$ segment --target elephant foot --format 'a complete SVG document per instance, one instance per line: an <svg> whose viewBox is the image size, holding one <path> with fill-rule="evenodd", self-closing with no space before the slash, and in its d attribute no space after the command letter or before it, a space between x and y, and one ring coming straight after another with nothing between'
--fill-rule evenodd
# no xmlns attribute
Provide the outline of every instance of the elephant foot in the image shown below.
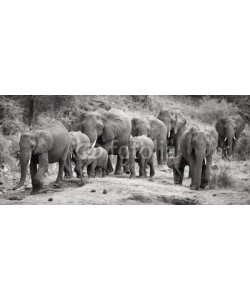
<svg viewBox="0 0 250 300"><path fill-rule="evenodd" d="M62 185L61 182L54 182L53 185L54 186L58 188L61 188Z"/></svg>
<svg viewBox="0 0 250 300"><path fill-rule="evenodd" d="M115 175L123 175L123 174L122 170L116 170L115 173Z"/></svg>
<svg viewBox="0 0 250 300"><path fill-rule="evenodd" d="M141 175L140 174L139 179L145 179L147 177L145 175Z"/></svg>
<svg viewBox="0 0 250 300"><path fill-rule="evenodd" d="M41 189L37 190L32 190L30 194L31 195L41 194Z"/></svg>
<svg viewBox="0 0 250 300"><path fill-rule="evenodd" d="M130 178L131 179L135 179L137 177L134 175L130 175L129 179Z"/></svg>

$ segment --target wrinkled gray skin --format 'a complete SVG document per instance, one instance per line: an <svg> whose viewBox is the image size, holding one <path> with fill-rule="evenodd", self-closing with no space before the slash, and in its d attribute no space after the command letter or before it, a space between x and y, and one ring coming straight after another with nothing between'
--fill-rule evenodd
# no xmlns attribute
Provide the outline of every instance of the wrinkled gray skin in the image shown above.
<svg viewBox="0 0 250 300"><path fill-rule="evenodd" d="M130 174L130 178L135 178L135 162L137 161L139 164L139 177L142 178L147 178L147 173L146 171L147 163L150 167L150 177L153 177L155 175L153 157L154 148L154 144L152 140L148 137L144 135L136 137L132 137L130 140L129 147L129 160Z"/></svg>
<svg viewBox="0 0 250 300"><path fill-rule="evenodd" d="M218 135L216 131L212 128L208 130L200 130L195 127L193 127L188 130L184 132L181 138L180 143L180 150L181 154L174 159L168 162L168 166L174 170L174 179L175 183L183 184L182 183L185 165L190 165L192 175L191 182L191 189L199 190L201 188L205 188L209 184L210 180L210 174L212 162L212 157L217 147Z"/></svg>
<svg viewBox="0 0 250 300"><path fill-rule="evenodd" d="M75 167L74 171L76 172L78 178L82 177L81 176L81 169L78 168L79 164L78 163L78 154L82 154L89 149L90 149L90 141L87 135L84 134L80 131L76 132L72 131L70 133L70 144L69 153L68 153L66 162L64 170L65 172L65 177L72 178L73 176L72 166L71 162L73 161L75 163Z"/></svg>
<svg viewBox="0 0 250 300"><path fill-rule="evenodd" d="M173 146L175 149L174 154L175 156L179 155L180 151L180 139L184 131L188 129L186 125L186 119L181 111L177 110L167 109L169 110L161 110L158 116L159 121L160 120L167 126L168 130L168 135L167 133L168 141L168 146Z"/></svg>
<svg viewBox="0 0 250 300"><path fill-rule="evenodd" d="M87 169L87 173L90 178L93 178L96 174L100 174L101 177L105 177L108 160L108 154L106 150L104 148L100 147L95 147L97 148L92 148L82 153L78 152L77 157L78 155L78 168L80 169L85 167L86 165ZM81 174L81 178L82 180L82 176Z"/></svg>
<svg viewBox="0 0 250 300"><path fill-rule="evenodd" d="M132 122L132 127L131 134L133 137L145 135L145 136L149 136L150 132L150 127L145 121L138 118L134 118L130 121Z"/></svg>
<svg viewBox="0 0 250 300"><path fill-rule="evenodd" d="M103 147L109 154L117 155L117 163L115 173L117 175L122 175L122 166L126 171L128 167L128 145L132 127L130 118L127 114L120 110L114 108L108 111L103 110L94 112L88 113L81 117L80 118L73 127L75 131L76 130L80 130L88 136L92 146L96 142L97 145ZM108 173L113 172L112 164L109 158L107 172Z"/></svg>
<svg viewBox="0 0 250 300"><path fill-rule="evenodd" d="M43 175L48 171L48 164L59 162L59 169L58 176L55 183L59 185L62 179L64 167L69 149L70 143L70 138L69 133L62 123L54 120L43 126L36 126L32 131L26 132L21 134L20 143L20 153L21 175L20 182L12 189L17 189L24 185L26 178L28 165L30 160L30 169L32 184L32 190L31 194L38 194L43 186L42 179ZM37 170L37 164L39 165Z"/></svg>
<svg viewBox="0 0 250 300"><path fill-rule="evenodd" d="M149 121L149 125L143 120L142 120L138 118L133 118L132 121L132 129L131 134L133 137L140 136L144 135L147 136L153 141L154 145L154 151L156 152L157 156L157 163L160 165L167 161L167 155L166 157L167 147L167 134L168 130L164 123L161 121L157 119L152 119Z"/></svg>
<svg viewBox="0 0 250 300"><path fill-rule="evenodd" d="M235 154L237 143L241 133L244 130L246 123L241 117L236 118L228 117L219 118L215 126L216 130L218 133L218 148L221 147L222 149L223 157L231 156Z"/></svg>

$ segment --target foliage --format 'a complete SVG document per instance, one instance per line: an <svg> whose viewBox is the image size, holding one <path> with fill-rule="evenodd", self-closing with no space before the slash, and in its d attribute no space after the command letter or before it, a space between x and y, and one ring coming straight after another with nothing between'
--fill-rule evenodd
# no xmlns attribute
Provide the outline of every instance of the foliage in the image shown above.
<svg viewBox="0 0 250 300"><path fill-rule="evenodd" d="M198 106L193 106L190 110L189 114L192 119L198 119L202 121L204 123L212 124L216 122L220 117L231 116L235 115L239 112L238 111L237 107L232 103L228 103L225 99L220 100L215 98L211 99L210 97L204 97L198 102Z"/></svg>
<svg viewBox="0 0 250 300"><path fill-rule="evenodd" d="M236 184L235 183L232 176L229 171L230 171L230 167L225 164L223 164L216 170L212 172L210 180L210 188L214 188L213 189L217 187L222 188L227 188L232 187Z"/></svg>
<svg viewBox="0 0 250 300"><path fill-rule="evenodd" d="M235 158L235 159L240 160L241 160L245 161L250 159L250 130L249 125L242 133L239 139L236 151Z"/></svg>

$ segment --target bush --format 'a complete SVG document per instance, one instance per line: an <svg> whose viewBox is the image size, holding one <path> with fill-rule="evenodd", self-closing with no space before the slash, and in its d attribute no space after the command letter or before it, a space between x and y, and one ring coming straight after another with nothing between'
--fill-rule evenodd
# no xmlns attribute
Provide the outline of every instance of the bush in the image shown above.
<svg viewBox="0 0 250 300"><path fill-rule="evenodd" d="M249 127L244 131L239 139L236 151L235 158L236 160L240 160L245 161L249 159L250 159L250 131Z"/></svg>
<svg viewBox="0 0 250 300"><path fill-rule="evenodd" d="M218 170L214 171L211 175L210 184L210 188L214 188L213 189L217 187L222 188L227 188L232 187L236 184L235 183L231 175L230 174L230 168L224 164L225 165L220 166Z"/></svg>
<svg viewBox="0 0 250 300"><path fill-rule="evenodd" d="M15 167L16 160L14 159L12 155L13 155L12 150L13 143L11 140L7 139L2 135L0 135L0 167L3 165L8 165L11 169Z"/></svg>
<svg viewBox="0 0 250 300"><path fill-rule="evenodd" d="M198 106L194 107L191 108L190 113L190 117L192 118L196 118L201 120L205 123L212 124L221 117L229 116L230 115L234 115L238 113L238 109L236 107L233 103L229 103L225 100L215 99L211 99L208 95L207 97L203 97Z"/></svg>

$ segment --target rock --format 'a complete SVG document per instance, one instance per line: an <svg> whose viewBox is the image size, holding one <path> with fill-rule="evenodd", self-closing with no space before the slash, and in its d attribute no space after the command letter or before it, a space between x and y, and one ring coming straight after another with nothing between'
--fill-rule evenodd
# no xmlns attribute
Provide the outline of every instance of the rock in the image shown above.
<svg viewBox="0 0 250 300"><path fill-rule="evenodd" d="M105 188L103 191L103 194L107 194L107 190Z"/></svg>
<svg viewBox="0 0 250 300"><path fill-rule="evenodd" d="M49 198L48 200L49 202L53 201L53 198Z"/></svg>
<svg viewBox="0 0 250 300"><path fill-rule="evenodd" d="M96 190L94 189L92 189L91 192L96 192Z"/></svg>

